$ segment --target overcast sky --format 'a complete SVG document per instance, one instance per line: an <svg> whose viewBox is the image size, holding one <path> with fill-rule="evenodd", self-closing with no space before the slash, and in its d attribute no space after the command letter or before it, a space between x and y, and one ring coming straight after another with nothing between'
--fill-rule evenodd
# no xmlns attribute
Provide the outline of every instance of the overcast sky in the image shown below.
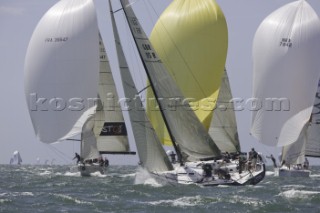
<svg viewBox="0 0 320 213"><path fill-rule="evenodd" d="M75 142L68 142L49 146L38 141L35 137L27 107L24 92L24 59L29 40L35 27L42 16L58 0L0 0L0 68L1 72L0 81L0 133L1 137L0 164L8 164L14 150L19 150L24 162L34 164L38 156L42 161L55 159L55 163L63 164L70 163L75 151L79 151L79 144ZM257 28L263 19L274 10L285 4L294 1L286 0L217 0L227 19L229 34L229 43L227 61L227 68L232 91L234 97L246 99L251 97L252 91L252 59L251 54L253 37ZM236 112L239 133L242 150L247 151L252 147L268 155L273 154L277 156L281 149L265 146L249 135L251 113L246 107L245 110ZM156 20L163 10L172 0L138 0L134 8L147 34L149 35ZM111 35L111 29L109 17L105 13L108 9L107 0L95 0L98 10L98 17L101 29L107 35ZM126 162L137 163L137 157L126 157L125 162L122 155L117 157L111 157L111 164L122 164ZM110 60L114 60L116 56L113 44L106 44ZM308 0L309 4L320 14L320 0ZM127 32L121 15L116 15L117 22L122 25L122 32ZM113 0L115 9L118 4L117 0ZM156 13L150 9L150 5L156 9ZM319 159L310 162L319 163ZM134 81L139 81L137 76ZM128 55L133 54L129 51Z"/></svg>

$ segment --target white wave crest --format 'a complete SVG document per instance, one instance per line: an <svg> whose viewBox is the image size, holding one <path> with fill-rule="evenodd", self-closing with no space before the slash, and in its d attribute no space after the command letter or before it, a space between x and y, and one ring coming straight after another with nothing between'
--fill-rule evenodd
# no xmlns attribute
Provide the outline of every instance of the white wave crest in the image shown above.
<svg viewBox="0 0 320 213"><path fill-rule="evenodd" d="M92 205L92 202L84 201L74 198L68 195L60 194L54 194L52 195L58 198L60 198L64 200L68 200L74 202L78 204L85 204Z"/></svg>
<svg viewBox="0 0 320 213"><path fill-rule="evenodd" d="M81 176L80 172L65 172L67 173L63 174L63 176L74 177L81 177Z"/></svg>
<svg viewBox="0 0 320 213"><path fill-rule="evenodd" d="M99 177L104 178L108 176L105 174L101 174L98 170L97 172L91 173L90 172L90 176L95 177Z"/></svg>
<svg viewBox="0 0 320 213"><path fill-rule="evenodd" d="M274 176L274 172L272 171L266 171L266 176Z"/></svg>
<svg viewBox="0 0 320 213"><path fill-rule="evenodd" d="M47 170L38 174L41 176L43 176L52 174L52 172L51 171L47 171Z"/></svg>
<svg viewBox="0 0 320 213"><path fill-rule="evenodd" d="M158 182L157 181L157 180L152 177L148 171L140 167L139 167L135 175L135 184L140 184L149 185L153 187L162 187L163 185Z"/></svg>
<svg viewBox="0 0 320 213"><path fill-rule="evenodd" d="M198 196L190 197L183 197L173 200L161 200L157 201L149 202L149 204L157 206L158 205L163 205L163 204L171 206L180 207L192 206L196 206L201 204L202 200L201 196L197 195Z"/></svg>
<svg viewBox="0 0 320 213"><path fill-rule="evenodd" d="M316 195L320 194L320 192L318 191L312 191L300 190L290 189L292 190L285 191L280 193L279 196L280 196L291 199L296 198L305 199L310 198L310 194L312 197L312 195Z"/></svg>

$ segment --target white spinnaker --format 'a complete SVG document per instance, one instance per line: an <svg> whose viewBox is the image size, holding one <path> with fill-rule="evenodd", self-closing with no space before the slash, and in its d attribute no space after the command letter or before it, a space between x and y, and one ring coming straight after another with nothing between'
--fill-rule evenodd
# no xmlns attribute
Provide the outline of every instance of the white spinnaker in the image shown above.
<svg viewBox="0 0 320 213"><path fill-rule="evenodd" d="M257 104L253 111L251 132L261 143L272 146L282 146L290 144L298 140L301 130L310 117L320 74L320 62L319 58L320 46L320 20L316 13L306 1L302 0L285 5L268 16L261 24L256 32L253 44L253 98L255 98Z"/></svg>
<svg viewBox="0 0 320 213"><path fill-rule="evenodd" d="M111 13L111 18L115 40L120 69L120 74L125 95L127 100L128 100L127 105L130 110L128 110L130 120L134 137L136 144L141 165L150 171L158 171L156 172L172 170L173 168L164 150L160 141L157 136L155 131L152 126L148 118L144 109L139 107L143 105L133 80L123 52L119 35L115 22L110 1L109 2Z"/></svg>
<svg viewBox="0 0 320 213"><path fill-rule="evenodd" d="M320 83L319 81L318 89L315 100L312 113L312 118L311 116L309 127L308 125L307 135L308 139L306 144L306 148L305 152L306 156L315 157L320 157Z"/></svg>
<svg viewBox="0 0 320 213"><path fill-rule="evenodd" d="M215 142L221 151L228 152L230 153L240 151L240 146L237 127L236 119L235 114L234 105L232 101L232 95L228 77L227 71L225 70L218 96L217 103L217 107L214 111L213 117L211 121L211 124L209 129L209 133L212 138Z"/></svg>
<svg viewBox="0 0 320 213"><path fill-rule="evenodd" d="M40 141L47 143L55 142L64 137L67 138L73 135L66 135L71 132L77 134L81 132L81 128L73 131L72 128L86 110L92 107L91 98L97 98L99 66L99 47L98 28L95 9L92 0L62 0L49 9L39 22L31 38L28 48L25 61L25 93L33 126L36 134Z"/></svg>
<svg viewBox="0 0 320 213"><path fill-rule="evenodd" d="M121 109L119 102L119 99L114 80L111 70L108 57L106 53L105 47L103 42L101 36L99 36L100 54L100 61L99 84L99 97L101 102L98 104L97 111L95 115L95 122L94 131L97 138L97 142L98 150L102 153L114 153L112 154L120 153L124 153L130 151L130 147L129 147L126 127Z"/></svg>
<svg viewBox="0 0 320 213"><path fill-rule="evenodd" d="M135 15L133 10L128 0L120 0L126 15L127 20L135 41L142 60L144 64L149 80L153 86L153 90L156 98L164 100L159 102L160 107L163 111L164 120L166 120L168 126L167 127L172 134L172 140L179 146L184 161L192 161L211 158L220 156L220 151L190 107L188 103L173 79L165 68L152 46Z"/></svg>

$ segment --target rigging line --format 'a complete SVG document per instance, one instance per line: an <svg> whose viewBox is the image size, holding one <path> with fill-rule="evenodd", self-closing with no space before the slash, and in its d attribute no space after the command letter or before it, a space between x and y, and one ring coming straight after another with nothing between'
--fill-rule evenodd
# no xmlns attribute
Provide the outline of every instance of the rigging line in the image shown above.
<svg viewBox="0 0 320 213"><path fill-rule="evenodd" d="M189 65L183 56L180 50L169 33L169 32L165 26L166 25L161 22L163 21L159 21L160 24L162 25L166 32L170 40L174 45L179 55L185 64L187 68L186 70L189 71L189 72L193 78L196 82L196 84L199 88L201 92L205 97L207 95L201 86L200 82L197 79L191 69ZM176 82L178 82L174 74L175 73L170 73L173 78L174 78ZM158 15L154 7L151 5L152 8L157 15ZM163 51L166 56L168 56L164 48ZM160 39L158 40L162 42L162 40ZM168 66L166 65L165 65L166 67ZM190 3L189 6L190 8Z"/></svg>
<svg viewBox="0 0 320 213"><path fill-rule="evenodd" d="M57 155L63 158L64 161L69 163L70 159L66 156L68 155L66 155L62 152L56 148L51 145L47 145L46 147L50 149L52 151Z"/></svg>

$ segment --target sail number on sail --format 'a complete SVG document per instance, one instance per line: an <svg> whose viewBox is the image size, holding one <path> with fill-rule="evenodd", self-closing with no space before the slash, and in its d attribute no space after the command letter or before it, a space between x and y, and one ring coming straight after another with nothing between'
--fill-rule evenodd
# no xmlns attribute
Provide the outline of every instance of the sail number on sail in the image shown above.
<svg viewBox="0 0 320 213"><path fill-rule="evenodd" d="M106 136L123 135L127 135L127 132L126 127L124 122L105 122L100 134L102 136Z"/></svg>
<svg viewBox="0 0 320 213"><path fill-rule="evenodd" d="M48 37L50 38L45 38L45 42L66 42L68 39L68 37L54 37L56 38Z"/></svg>

